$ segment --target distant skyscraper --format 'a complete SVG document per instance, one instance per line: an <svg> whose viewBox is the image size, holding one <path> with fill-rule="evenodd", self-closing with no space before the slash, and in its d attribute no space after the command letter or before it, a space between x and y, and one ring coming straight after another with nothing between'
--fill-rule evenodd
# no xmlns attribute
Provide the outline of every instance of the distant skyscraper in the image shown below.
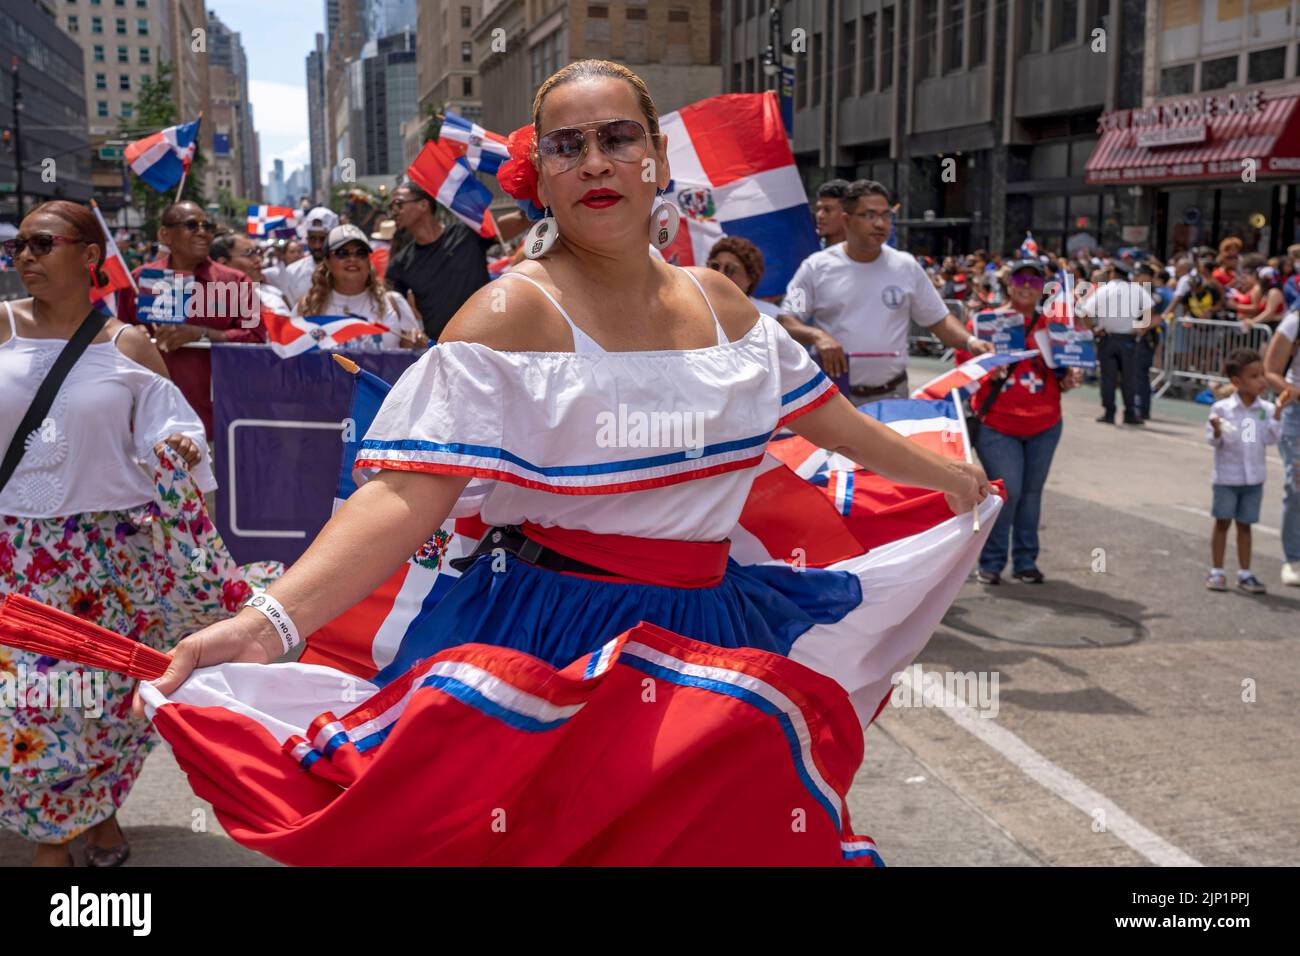
<svg viewBox="0 0 1300 956"><path fill-rule="evenodd" d="M415 32L417 23L417 9L416 0L367 0L366 23L366 40L375 40L407 30Z"/></svg>
<svg viewBox="0 0 1300 956"><path fill-rule="evenodd" d="M328 119L326 110L325 63L325 42L323 34L318 33L315 37L315 48L306 58L310 155L309 168L309 190L314 201L322 202L328 199L329 178Z"/></svg>

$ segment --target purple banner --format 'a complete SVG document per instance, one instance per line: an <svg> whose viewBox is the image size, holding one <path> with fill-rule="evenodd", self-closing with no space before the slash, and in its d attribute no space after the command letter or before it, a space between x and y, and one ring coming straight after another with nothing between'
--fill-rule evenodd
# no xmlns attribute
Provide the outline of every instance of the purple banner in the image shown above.
<svg viewBox="0 0 1300 956"><path fill-rule="evenodd" d="M240 564L260 560L295 561L330 517L338 478L344 425L352 392L352 377L333 361L330 352L309 352L291 359L281 359L266 345L217 345L212 348L212 385L214 404L214 463L218 484L216 525L231 553ZM345 353L358 365L391 383L421 354L405 351Z"/></svg>

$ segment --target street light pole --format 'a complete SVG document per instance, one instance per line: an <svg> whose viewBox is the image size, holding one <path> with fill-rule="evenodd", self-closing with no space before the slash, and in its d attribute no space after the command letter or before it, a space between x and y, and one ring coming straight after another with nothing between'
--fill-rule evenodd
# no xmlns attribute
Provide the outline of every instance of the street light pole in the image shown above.
<svg viewBox="0 0 1300 956"><path fill-rule="evenodd" d="M23 172L24 168L21 133L21 123L22 99L20 87L19 64L16 54L11 61L13 126L16 178L17 222L21 222L25 214L25 198L23 182Z"/></svg>

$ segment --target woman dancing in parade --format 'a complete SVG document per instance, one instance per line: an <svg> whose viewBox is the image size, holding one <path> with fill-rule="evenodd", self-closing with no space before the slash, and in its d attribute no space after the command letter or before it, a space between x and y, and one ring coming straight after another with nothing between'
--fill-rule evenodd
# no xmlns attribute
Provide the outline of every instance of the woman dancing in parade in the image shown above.
<svg viewBox="0 0 1300 956"><path fill-rule="evenodd" d="M236 615L182 640L161 679L142 684L138 707L147 707L201 797L213 801L233 838L284 861L302 863L830 863L878 861L873 844L850 831L843 797L861 760L862 736L897 672L914 657L960 585L978 537L932 539L922 561L956 580L918 613L910 600L922 577L887 545L865 558L791 568L782 558L743 566L727 553L773 434L783 427L903 485L942 491L951 512L997 513L981 469L930 452L854 409L795 342L732 282L709 269L670 266L647 252L671 243L675 212L656 197L670 182L666 140L645 83L618 63L585 59L558 70L535 93L531 126L511 137L513 162L500 174L507 191L547 212L525 240L529 259L470 298L433 348L397 380L364 439L354 465L360 485L288 573ZM471 515L490 529L473 558L374 683L339 681L339 670L301 663L264 666L371 594L453 519ZM648 444L626 423L658 415L694 424L674 450ZM791 550L818 550L817 532L809 526ZM272 690L266 679L275 672L292 676ZM873 561L878 589L860 571Z"/></svg>

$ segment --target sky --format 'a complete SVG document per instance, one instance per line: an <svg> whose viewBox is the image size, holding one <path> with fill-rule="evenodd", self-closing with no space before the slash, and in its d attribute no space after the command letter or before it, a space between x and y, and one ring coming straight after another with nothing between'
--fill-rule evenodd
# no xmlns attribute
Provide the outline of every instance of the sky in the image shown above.
<svg viewBox="0 0 1300 956"><path fill-rule="evenodd" d="M207 6L232 30L239 32L248 64L250 92L256 130L260 133L262 180L266 180L276 158L284 160L286 177L309 161L309 145L306 79L306 56L314 47L315 33L324 31L324 0L208 0Z"/></svg>

